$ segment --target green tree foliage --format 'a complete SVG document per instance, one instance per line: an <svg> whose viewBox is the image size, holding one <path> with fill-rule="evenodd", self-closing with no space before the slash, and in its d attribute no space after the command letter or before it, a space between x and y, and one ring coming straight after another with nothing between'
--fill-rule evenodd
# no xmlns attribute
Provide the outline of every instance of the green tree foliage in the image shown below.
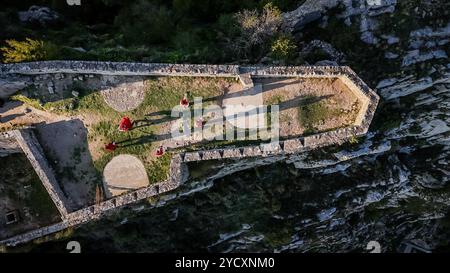
<svg viewBox="0 0 450 273"><path fill-rule="evenodd" d="M68 6L64 0L42 0L41 5L48 6L59 13L63 19L59 24L52 25L44 29L18 22L17 12L26 9L32 4L32 0L22 0L19 5L8 0L3 6L4 10L0 12L0 22L5 26L0 35L0 41L13 40L21 41L28 37L45 42L37 47L42 48L20 58L8 58L9 62L35 60L56 59L130 61L159 62L221 63L247 60L253 63L270 52L272 40L278 35L278 29L281 22L280 6L282 10L293 7L304 0L149 0L96 0L82 1L82 6ZM0 47L4 46L15 52L16 57L20 50L11 48L8 44L0 43ZM25 43L24 47L32 47L33 45Z"/></svg>
<svg viewBox="0 0 450 273"><path fill-rule="evenodd" d="M123 36L123 42L126 44L156 44L168 42L175 32L175 24L172 11L164 5L156 5L148 1L140 0L128 7L117 16L115 20L115 25L119 27Z"/></svg>
<svg viewBox="0 0 450 273"><path fill-rule="evenodd" d="M271 56L276 59L281 61L286 62L291 58L293 58L297 47L293 39L290 35L283 34L273 41L271 47Z"/></svg>
<svg viewBox="0 0 450 273"><path fill-rule="evenodd" d="M46 60L55 58L58 54L58 48L54 45L50 43L46 43L40 40L34 40L27 37L24 41L10 40L5 41L6 45L5 47L1 47L0 50L3 56L3 63L12 63L21 62L42 60Z"/></svg>
<svg viewBox="0 0 450 273"><path fill-rule="evenodd" d="M236 13L234 17L240 30L240 35L232 40L234 41L230 41L230 45L238 56L246 57L251 59L260 57L261 54L266 51L267 46L270 39L277 34L279 28L282 22L281 11L271 3L267 3L260 12L256 9L252 10L244 10Z"/></svg>
<svg viewBox="0 0 450 273"><path fill-rule="evenodd" d="M177 18L184 17L185 19L189 19L197 21L208 22L212 22L216 21L218 17L223 14L232 13L238 10L243 9L250 9L255 7L258 1L250 0L228 0L224 1L218 0L172 0L172 6Z"/></svg>

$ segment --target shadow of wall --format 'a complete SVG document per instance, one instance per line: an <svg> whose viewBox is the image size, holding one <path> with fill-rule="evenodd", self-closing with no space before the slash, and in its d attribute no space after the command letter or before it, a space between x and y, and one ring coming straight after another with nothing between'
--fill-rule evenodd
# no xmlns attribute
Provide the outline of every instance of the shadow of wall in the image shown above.
<svg viewBox="0 0 450 273"><path fill-rule="evenodd" d="M88 132L82 121L78 119L71 119L73 120L61 121L47 124L41 123L35 126L36 135L44 151L46 157L53 169L62 190L68 198L73 204L75 209L81 208L95 203L95 189L98 183L101 185L101 179L93 163L93 159L88 146Z"/></svg>

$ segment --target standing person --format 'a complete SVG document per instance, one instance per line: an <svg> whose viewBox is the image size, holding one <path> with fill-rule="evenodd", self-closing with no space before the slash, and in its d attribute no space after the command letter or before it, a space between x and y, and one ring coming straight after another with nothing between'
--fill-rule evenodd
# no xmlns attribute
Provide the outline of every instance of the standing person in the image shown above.
<svg viewBox="0 0 450 273"><path fill-rule="evenodd" d="M160 146L156 151L156 153L155 153L157 157L162 157L160 156L164 155L165 150L163 146L161 144Z"/></svg>
<svg viewBox="0 0 450 273"><path fill-rule="evenodd" d="M133 125L133 122L126 116L122 118L119 125L119 131L126 132L132 129Z"/></svg>
<svg viewBox="0 0 450 273"><path fill-rule="evenodd" d="M115 151L118 147L118 146L115 142L111 142L105 145L105 150L112 152Z"/></svg>
<svg viewBox="0 0 450 273"><path fill-rule="evenodd" d="M187 97L187 94L184 94L183 98L180 100L180 106L185 107L185 108L189 107L189 101Z"/></svg>

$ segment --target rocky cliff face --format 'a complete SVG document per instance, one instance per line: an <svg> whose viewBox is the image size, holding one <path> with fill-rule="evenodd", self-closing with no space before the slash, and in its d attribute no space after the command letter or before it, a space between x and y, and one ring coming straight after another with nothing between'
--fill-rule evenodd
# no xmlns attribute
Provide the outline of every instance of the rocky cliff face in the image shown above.
<svg viewBox="0 0 450 273"><path fill-rule="evenodd" d="M307 1L298 9L286 15L286 30L295 32L300 41L300 54L310 55L312 43L325 46L337 55L333 62L349 65L378 92L382 99L368 136L357 143L323 149L288 157L277 157L245 161L213 162L190 166L191 179L182 190L157 200L149 200L150 204L83 227L76 231L74 237L84 245L86 251L139 251L186 252L190 251L237 252L364 252L369 241L378 241L383 252L405 251L405 245L419 246L422 251L430 250L436 252L449 250L450 202L449 164L450 154L450 81L448 1L343 1ZM65 245L58 243L47 243L38 248L64 251ZM321 61L331 57L325 54L311 59ZM315 13L305 20L305 14Z"/></svg>

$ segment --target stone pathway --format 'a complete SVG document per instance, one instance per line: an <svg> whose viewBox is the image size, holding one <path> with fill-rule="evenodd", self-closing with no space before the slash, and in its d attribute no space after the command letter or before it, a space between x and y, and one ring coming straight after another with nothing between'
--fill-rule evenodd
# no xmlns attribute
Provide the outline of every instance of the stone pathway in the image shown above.
<svg viewBox="0 0 450 273"><path fill-rule="evenodd" d="M265 117L264 113L257 113L257 108L263 105L262 84L257 84L253 86L253 87L233 92L228 92L225 96L223 100L224 110L224 114L226 117L228 122L239 128L260 128L264 126L265 122ZM247 117L245 113L250 113Z"/></svg>

